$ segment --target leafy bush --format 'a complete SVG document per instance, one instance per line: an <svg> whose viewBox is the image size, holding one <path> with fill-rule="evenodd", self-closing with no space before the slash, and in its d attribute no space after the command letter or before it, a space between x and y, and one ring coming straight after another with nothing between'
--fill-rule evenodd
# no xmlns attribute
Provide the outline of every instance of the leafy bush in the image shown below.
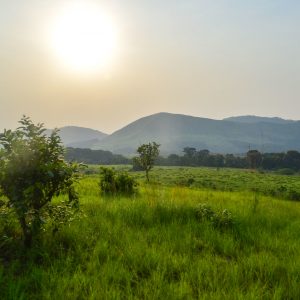
<svg viewBox="0 0 300 300"><path fill-rule="evenodd" d="M201 220L206 220L210 222L215 227L221 229L228 228L232 226L234 222L232 215L227 209L220 211L215 212L211 207L206 204L199 204L196 208L196 213L197 217Z"/></svg>
<svg viewBox="0 0 300 300"><path fill-rule="evenodd" d="M10 130L6 130L0 136L0 178L0 191L7 201L6 208L2 210L4 214L9 210L13 210L21 228L24 238L24 245L30 246L33 238L40 232L51 216L49 210L53 197L65 192L69 196L68 209L77 209L79 204L77 194L73 188L73 184L76 180L76 174L78 170L78 164L67 163L63 160L64 152L64 148L62 144L57 130L54 130L50 136L46 136L43 124L39 124L35 125L29 118L24 116L20 121L21 127L14 131ZM64 203L57 207L57 211L65 205Z"/></svg>
<svg viewBox="0 0 300 300"><path fill-rule="evenodd" d="M215 213L210 206L204 203L205 204L199 204L196 208L196 213L198 218L202 220L204 219L209 220L211 221L213 218L215 214Z"/></svg>
<svg viewBox="0 0 300 300"><path fill-rule="evenodd" d="M137 193L137 188L138 184L134 178L130 176L127 172L119 172L117 173L114 169L110 168L102 167L100 169L100 177L101 175L100 184L99 184L102 194L115 196L116 195L122 195L131 196Z"/></svg>
<svg viewBox="0 0 300 300"><path fill-rule="evenodd" d="M232 226L234 222L231 212L230 213L227 209L223 209L225 210L220 211L216 213L215 213L213 221L213 225L218 228L222 229L223 228L228 228Z"/></svg>
<svg viewBox="0 0 300 300"><path fill-rule="evenodd" d="M188 186L190 186L194 184L195 180L194 178L188 178L187 183Z"/></svg>

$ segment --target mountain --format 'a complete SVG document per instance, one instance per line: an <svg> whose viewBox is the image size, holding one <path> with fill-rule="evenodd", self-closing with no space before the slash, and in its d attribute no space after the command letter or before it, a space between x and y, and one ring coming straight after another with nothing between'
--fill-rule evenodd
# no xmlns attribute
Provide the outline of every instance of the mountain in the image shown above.
<svg viewBox="0 0 300 300"><path fill-rule="evenodd" d="M107 136L108 135L104 133L96 130L87 128L75 126L64 126L66 127L59 128L59 134L64 144L65 145L69 147L88 148L92 148L94 144L98 144L101 140ZM51 134L51 130L47 130L47 134Z"/></svg>
<svg viewBox="0 0 300 300"><path fill-rule="evenodd" d="M227 121L231 121L243 123L264 123L283 124L288 124L296 122L297 121L292 120L288 120L277 117L264 117L249 115L245 116L241 116L231 117L223 119L223 120Z"/></svg>
<svg viewBox="0 0 300 300"><path fill-rule="evenodd" d="M183 147L194 147L198 149L208 149L212 152L219 153L244 153L248 151L249 147L252 149L257 149L264 152L277 152L291 150L300 150L300 122L275 122L260 122L262 121L254 122L253 119L262 120L258 117L252 117L252 122L237 122L235 117L234 119L216 120L177 114L165 113L158 113L137 120L110 135L107 136L100 141L93 144L92 149L99 149L113 151L111 152L126 155L134 155L137 147L141 144L151 141L155 141L161 144L161 154L166 155L172 153L182 153Z"/></svg>

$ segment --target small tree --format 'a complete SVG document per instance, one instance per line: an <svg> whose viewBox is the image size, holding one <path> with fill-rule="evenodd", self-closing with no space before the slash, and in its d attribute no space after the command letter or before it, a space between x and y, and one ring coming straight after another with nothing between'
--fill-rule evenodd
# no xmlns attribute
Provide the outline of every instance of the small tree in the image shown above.
<svg viewBox="0 0 300 300"><path fill-rule="evenodd" d="M261 165L262 161L262 157L261 153L257 150L249 150L247 153L247 159L249 163L250 168L252 169L256 169Z"/></svg>
<svg viewBox="0 0 300 300"><path fill-rule="evenodd" d="M146 176L148 183L149 181L149 171L153 168L155 161L159 155L159 149L160 145L155 142L151 142L153 143L143 144L137 148L137 152L139 156L134 158L133 161L134 164L139 166L146 172Z"/></svg>
<svg viewBox="0 0 300 300"><path fill-rule="evenodd" d="M49 218L52 220L59 220L58 215L68 216L67 210L78 207L78 198L73 186L75 175L78 169L76 164L70 164L63 161L64 149L57 130L54 130L50 136L46 136L43 124L39 124L35 125L28 117L24 117L18 122L22 125L14 131L10 130L5 130L0 136L0 178L0 189L3 195L7 198L8 204L15 212L23 232L25 246L30 246L33 238L40 230L44 222ZM52 198L64 192L68 194L69 202L60 206L50 205Z"/></svg>

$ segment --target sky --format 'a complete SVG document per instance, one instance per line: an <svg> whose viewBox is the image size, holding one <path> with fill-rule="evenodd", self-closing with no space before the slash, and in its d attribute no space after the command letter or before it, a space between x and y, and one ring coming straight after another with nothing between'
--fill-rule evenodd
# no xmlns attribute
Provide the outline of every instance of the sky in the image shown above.
<svg viewBox="0 0 300 300"><path fill-rule="evenodd" d="M109 65L96 72L74 72L59 60L50 45L52 24L64 7L79 1L49 0L0 0L0 128L15 128L23 113L29 116L36 122L42 122L49 128L74 125L92 128L110 133L141 117L159 112L170 112L217 119L240 115L276 116L300 121L300 0L163 0L140 0L80 1L97 6L113 23L117 33L117 45Z"/></svg>

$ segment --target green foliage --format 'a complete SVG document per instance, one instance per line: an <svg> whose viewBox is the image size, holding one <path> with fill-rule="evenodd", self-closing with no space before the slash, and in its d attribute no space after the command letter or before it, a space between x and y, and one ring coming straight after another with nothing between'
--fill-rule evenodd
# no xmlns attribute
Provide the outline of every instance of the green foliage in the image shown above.
<svg viewBox="0 0 300 300"><path fill-rule="evenodd" d="M259 167L261 165L262 161L262 154L257 150L249 150L247 153L247 158L249 165L249 166L251 169L255 169Z"/></svg>
<svg viewBox="0 0 300 300"><path fill-rule="evenodd" d="M75 148L68 147L66 150L65 157L67 161L74 161L81 162L87 164L99 164L103 165L122 164L129 164L131 160L121 155L114 154L110 151L98 150Z"/></svg>
<svg viewBox="0 0 300 300"><path fill-rule="evenodd" d="M8 203L7 207L13 209L20 224L23 233L25 246L31 246L32 238L38 235L49 219L51 219L51 202L54 196L64 193L68 194L69 199L66 206L61 204L64 209L78 208L78 198L73 186L78 168L78 164L71 164L67 163L63 160L64 150L57 130L54 130L50 136L46 136L43 124L39 124L35 125L29 118L24 116L20 121L21 126L14 131L10 130L6 130L0 136L0 144L2 147L0 154L0 186L3 194L7 199Z"/></svg>
<svg viewBox="0 0 300 300"><path fill-rule="evenodd" d="M205 204L200 204L196 207L196 211L197 217L201 220L207 220L212 221L215 215L215 213L212 208L208 205L204 203Z"/></svg>
<svg viewBox="0 0 300 300"><path fill-rule="evenodd" d="M227 209L221 210L215 212L209 205L205 204L200 204L196 207L196 211L197 217L201 220L206 220L212 223L214 227L221 229L229 228L233 226L234 222L232 214Z"/></svg>
<svg viewBox="0 0 300 300"><path fill-rule="evenodd" d="M137 193L137 185L138 185L135 179L126 172L117 172L113 169L111 168L101 167L100 169L100 173L101 179L99 184L102 194L106 195L110 195L114 196L119 195L124 195L131 196Z"/></svg>
<svg viewBox="0 0 300 300"><path fill-rule="evenodd" d="M153 143L143 144L138 147L137 152L139 156L134 158L133 160L133 164L141 167L146 173L146 177L148 182L149 182L149 172L153 167L156 159L158 158L159 154L159 149L160 145L155 142L151 142Z"/></svg>
<svg viewBox="0 0 300 300"><path fill-rule="evenodd" d="M253 192L227 192L204 189L191 189L174 185L167 186L163 184L159 186L146 184L141 186L137 201L130 201L125 197L112 198L110 202L99 198L98 178L94 176L86 176L77 184L81 202L81 208L87 217L62 228L54 237L47 231L43 242L24 254L17 246L17 240L7 241L0 251L0 293L2 299L170 299L299 299L300 241L299 237L300 225L300 208L298 203L261 196L259 209L254 215L252 211ZM195 212L195 208L201 200L214 212L222 212L226 207L238 221L234 223L234 230L218 228L208 220L200 221ZM11 255L9 260L3 258L3 250L10 250ZM172 171L168 170L159 170L165 176ZM173 171L180 175L184 170L178 168ZM56 201L63 201L66 197L62 195ZM236 171L231 170L232 176L236 176ZM204 170L194 170L201 173Z"/></svg>

